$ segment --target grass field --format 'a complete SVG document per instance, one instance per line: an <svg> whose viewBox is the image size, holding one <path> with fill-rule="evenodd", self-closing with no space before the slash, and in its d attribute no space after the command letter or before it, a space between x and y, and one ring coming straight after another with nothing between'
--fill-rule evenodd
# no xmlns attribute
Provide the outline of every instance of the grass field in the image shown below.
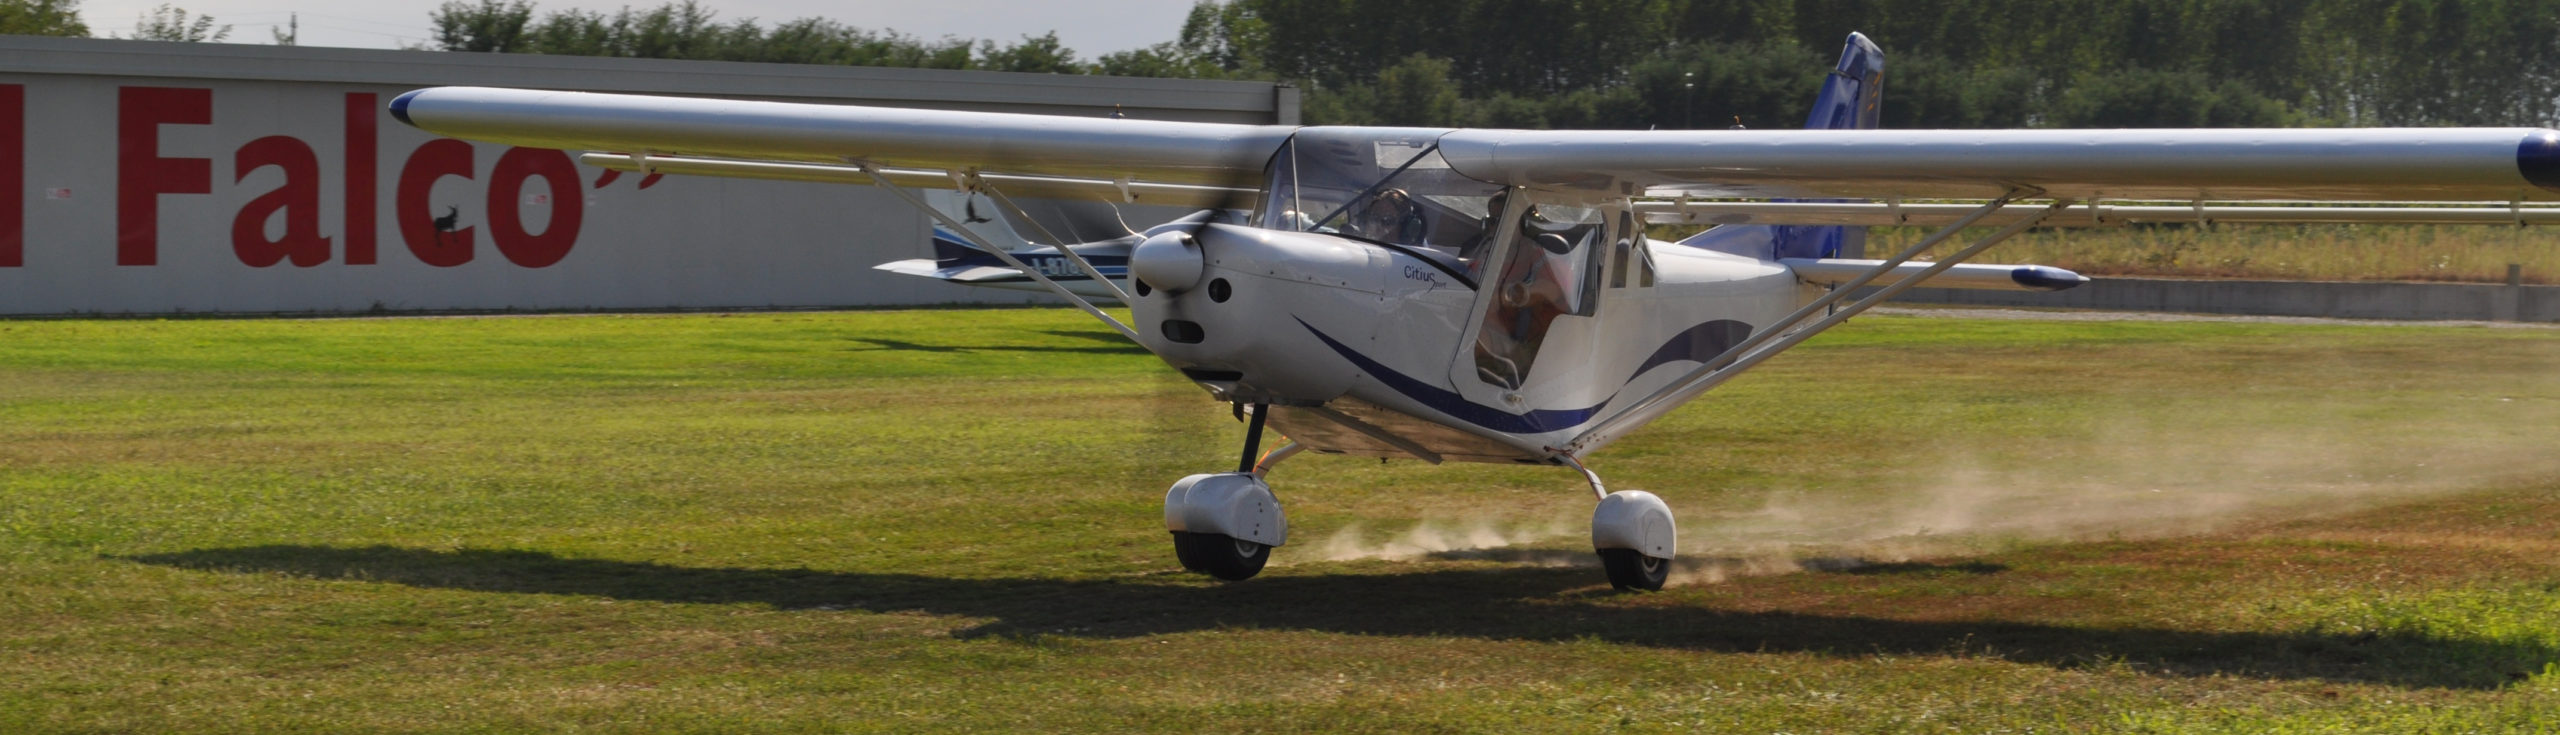
<svg viewBox="0 0 2560 735"><path fill-rule="evenodd" d="M2510 263L2521 267L2521 282L2539 285L2560 284L2560 229L2540 227L2383 225L2219 225L2205 227L2174 225L2109 228L2058 228L2030 230L1985 252L1979 262L2044 264L2071 269L2087 275L2335 281L2419 281L2504 283ZM1931 227L1870 227L1867 257L1883 258L1931 234ZM1697 229L1658 225L1649 235L1657 239L1674 240L1695 233ZM1940 245L1925 257L1934 258L1963 248L1966 239ZM1992 228L1982 228L1968 237L1988 235Z"/></svg>
<svg viewBox="0 0 2560 735"><path fill-rule="evenodd" d="M1682 517L1681 575L1661 594L1612 594L1588 556L1588 491L1565 470L1300 457L1272 476L1293 520L1293 542L1262 577L1232 586L1177 572L1159 516L1163 489L1182 474L1226 468L1242 432L1217 403L1079 315L1064 309L441 319L0 321L0 732L770 732L913 731L2554 732L2560 705L2560 330L2175 322L2051 322L1863 317L1596 456L1613 485L1661 492Z"/></svg>
<svg viewBox="0 0 2560 735"><path fill-rule="evenodd" d="M2522 283L2546 285L2560 283L2560 230L2544 227L2389 225L2215 225L2208 227L2174 225L2094 229L2036 229L1998 246L1984 256L1984 261L2049 264L2094 276L2142 276L2351 281L2431 281L2504 283L2510 263L2520 266ZM1919 228L1877 228L1868 248L1871 256L1881 258L1924 237L1929 231ZM1950 253L1964 245L1958 242L1939 249Z"/></svg>

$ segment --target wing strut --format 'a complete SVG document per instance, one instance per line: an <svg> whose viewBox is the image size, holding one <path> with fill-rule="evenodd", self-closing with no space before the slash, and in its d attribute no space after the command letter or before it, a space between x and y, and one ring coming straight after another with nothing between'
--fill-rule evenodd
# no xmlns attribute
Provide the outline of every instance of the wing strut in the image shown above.
<svg viewBox="0 0 2560 735"><path fill-rule="evenodd" d="M1756 333L1664 387L1605 418L1564 446L1562 453L1569 456L1670 411L1679 404L1725 382L1765 360L1899 294L2068 208L2072 200L2060 199L2035 214L2019 220L1916 273L1903 277L1803 328L1788 331L1814 313L1830 307L1934 245L2029 192L2014 189L1962 219L1948 225L1771 326Z"/></svg>
<svg viewBox="0 0 2560 735"><path fill-rule="evenodd" d="M1001 191L988 184L976 173L967 175L965 183L971 190L986 193L1010 215L1021 221L1029 224L1036 234L1046 239L1066 258L1107 289L1123 304L1134 303L1134 298L1070 247L1068 242L1051 232L1037 219L1030 216Z"/></svg>
<svg viewBox="0 0 2560 735"><path fill-rule="evenodd" d="M934 208L906 188L894 183L872 164L859 162L858 167L873 180L879 188L894 194L1004 262L1119 332L1136 344L1144 345L1134 330L1073 292L989 241L949 215ZM1065 244L1058 244L1058 250L1067 251ZM1096 280L1108 280L1095 273Z"/></svg>

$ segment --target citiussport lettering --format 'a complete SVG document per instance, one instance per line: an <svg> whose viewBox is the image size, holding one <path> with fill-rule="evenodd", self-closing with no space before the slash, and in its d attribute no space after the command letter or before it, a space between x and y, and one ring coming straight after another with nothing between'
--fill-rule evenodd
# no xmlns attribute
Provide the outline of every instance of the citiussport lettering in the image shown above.
<svg viewBox="0 0 2560 735"><path fill-rule="evenodd" d="M1408 265L1403 268L1404 277L1410 280L1428 283L1436 288L1443 285L1437 278L1437 273L1422 267Z"/></svg>

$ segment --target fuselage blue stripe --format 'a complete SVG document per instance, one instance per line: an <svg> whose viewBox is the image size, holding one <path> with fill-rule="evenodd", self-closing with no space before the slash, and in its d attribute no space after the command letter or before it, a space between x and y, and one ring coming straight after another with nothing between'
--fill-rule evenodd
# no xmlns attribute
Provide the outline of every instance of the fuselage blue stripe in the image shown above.
<svg viewBox="0 0 2560 735"><path fill-rule="evenodd" d="M1524 414L1514 414L1468 401L1461 395L1400 373L1331 338L1302 320L1298 320L1300 324L1340 355L1390 388L1435 410L1468 423L1496 431L1513 434L1532 434L1552 432L1576 426L1587 421L1607 404L1608 399L1589 408L1576 410L1534 410Z"/></svg>
<svg viewBox="0 0 2560 735"><path fill-rule="evenodd" d="M1616 393L1589 408L1570 410L1533 410L1525 414L1515 414L1466 400L1462 395L1401 373L1348 347L1300 319L1298 323L1330 348L1387 387L1434 410L1467 423L1495 431L1512 434L1540 434L1571 428L1585 423L1616 398ZM1683 331L1659 347L1626 379L1628 383L1653 368L1675 361L1705 362L1751 334L1750 324L1732 320L1711 320Z"/></svg>

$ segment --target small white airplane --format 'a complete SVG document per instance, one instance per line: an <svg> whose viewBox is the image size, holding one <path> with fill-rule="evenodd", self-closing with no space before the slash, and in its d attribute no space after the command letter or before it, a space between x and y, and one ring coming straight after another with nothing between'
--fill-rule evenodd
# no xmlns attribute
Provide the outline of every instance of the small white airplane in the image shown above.
<svg viewBox="0 0 2560 735"><path fill-rule="evenodd" d="M1585 461L1593 452L1821 331L1911 287L2058 288L2083 280L2053 268L1963 265L1987 247L2030 227L2158 221L2559 223L2560 134L2534 128L1876 131L1883 54L1853 33L1805 130L1552 131L1227 125L475 88L430 88L403 94L389 105L397 119L435 134L523 146L595 150L584 161L621 170L875 184L909 200L960 240L1114 327L1251 420L1237 471L1185 476L1166 494L1165 521L1183 566L1231 581L1253 577L1288 536L1287 521L1265 478L1274 465L1302 451L1425 460L1540 464L1575 468L1598 499L1591 536L1610 583L1625 590L1662 586L1676 542L1670 507L1650 492L1608 489ZM1146 233L1125 254L1129 286L1071 248L1055 251L1063 265L1029 263L909 190L920 186L983 193L996 208L1019 214L1008 196L1085 197L1251 211L1243 223L1189 222ZM1837 259L1845 225L1936 224L1937 231L1883 260ZM1131 324L1114 319L1052 275L1070 267L1131 308ZM1645 238L1646 222L1730 223L1674 244ZM1913 257L1978 225L1998 229L1931 263ZM1257 457L1266 424L1289 443Z"/></svg>
<svg viewBox="0 0 2560 735"><path fill-rule="evenodd" d="M921 192L923 200L943 218L955 219L994 249L1004 250L1029 269L1080 297L1117 302L1125 294L1129 251L1148 236L1165 231L1197 229L1203 222L1240 222L1243 215L1220 210L1201 210L1164 224L1107 238L1066 245L1037 219L1021 219L1023 224L1039 231L1049 244L1038 244L1021 235L1010 215L985 192L940 189ZM975 243L972 238L938 224L932 228L931 242L934 258L895 261L875 266L877 270L934 279L961 285L1045 293L1044 284ZM1094 275L1088 275L1077 263L1078 258L1093 267Z"/></svg>

